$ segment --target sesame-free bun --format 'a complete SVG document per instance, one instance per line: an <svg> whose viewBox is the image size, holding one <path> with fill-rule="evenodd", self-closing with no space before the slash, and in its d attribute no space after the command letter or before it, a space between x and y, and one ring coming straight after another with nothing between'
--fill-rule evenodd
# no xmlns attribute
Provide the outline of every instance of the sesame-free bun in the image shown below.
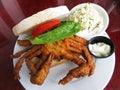
<svg viewBox="0 0 120 90"><path fill-rule="evenodd" d="M12 28L14 29L12 29L15 36L18 36L32 30L33 29L37 26L41 24L41 23L45 23L43 22L53 19L57 19L55 18L60 19L62 19L66 17L67 17L68 13L69 13L69 9L65 6L57 6L59 7L54 7L46 9L42 11L37 12L39 13L33 14L33 15L28 17L24 19L16 25Z"/></svg>

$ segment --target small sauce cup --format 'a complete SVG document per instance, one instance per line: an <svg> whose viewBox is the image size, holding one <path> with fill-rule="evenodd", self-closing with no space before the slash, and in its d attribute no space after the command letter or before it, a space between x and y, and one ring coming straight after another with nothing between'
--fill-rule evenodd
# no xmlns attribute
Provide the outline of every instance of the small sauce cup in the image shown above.
<svg viewBox="0 0 120 90"><path fill-rule="evenodd" d="M97 58L105 58L111 56L115 50L115 48L113 42L108 38L104 36L98 36L91 38L88 42L87 47L88 49L91 54L92 55ZM89 46L89 45L93 44L92 45L97 43L105 43L105 44L110 46L110 50L109 55L105 56L98 56L92 53L92 52ZM98 50L98 48L95 49Z"/></svg>

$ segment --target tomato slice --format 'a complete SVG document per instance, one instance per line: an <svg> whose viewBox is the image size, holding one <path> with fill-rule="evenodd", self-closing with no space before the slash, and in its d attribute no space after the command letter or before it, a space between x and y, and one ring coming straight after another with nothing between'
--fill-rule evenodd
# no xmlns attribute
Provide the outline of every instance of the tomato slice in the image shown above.
<svg viewBox="0 0 120 90"><path fill-rule="evenodd" d="M61 24L61 21L57 19L55 19L44 23L40 25L35 29L32 31L32 38L34 38L43 33L47 32L47 31L56 27Z"/></svg>

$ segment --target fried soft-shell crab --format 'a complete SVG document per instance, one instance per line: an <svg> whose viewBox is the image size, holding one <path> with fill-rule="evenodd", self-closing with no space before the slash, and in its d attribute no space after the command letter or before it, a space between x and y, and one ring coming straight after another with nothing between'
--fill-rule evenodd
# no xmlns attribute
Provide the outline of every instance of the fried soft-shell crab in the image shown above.
<svg viewBox="0 0 120 90"><path fill-rule="evenodd" d="M30 75L31 73L30 81L34 84L42 85L47 76L49 72L50 67L53 60L56 59L60 61L61 59L65 59L69 61L71 61L78 65L77 67L69 71L67 75L62 79L59 82L59 84L63 84L64 85L70 81L74 78L77 78L82 77L86 75L90 76L91 75L95 72L94 71L95 66L94 61L87 48L86 49L87 40L84 39L80 37L76 36L72 36L62 40L51 43L39 45L31 45L31 43L27 40L18 40L18 44L22 46L26 46L27 48L17 53L12 55L12 58L16 58L20 57L20 58L16 64L14 70L15 79L20 79L19 73L20 69L22 66L23 61L25 60L27 65L31 72ZM30 60L35 57L39 57L39 60L35 63ZM84 57L82 58L80 58L80 55ZM24 55L21 54L25 53L24 54Z"/></svg>

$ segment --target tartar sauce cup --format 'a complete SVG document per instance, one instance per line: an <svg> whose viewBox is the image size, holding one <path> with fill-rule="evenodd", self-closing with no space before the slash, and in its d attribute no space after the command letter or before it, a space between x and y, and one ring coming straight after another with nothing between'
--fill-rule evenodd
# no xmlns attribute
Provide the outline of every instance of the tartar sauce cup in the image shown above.
<svg viewBox="0 0 120 90"><path fill-rule="evenodd" d="M111 56L115 50L115 48L113 42L108 38L104 36L98 36L91 38L88 42L87 47L89 51L91 54L92 55L96 58L105 58Z"/></svg>

